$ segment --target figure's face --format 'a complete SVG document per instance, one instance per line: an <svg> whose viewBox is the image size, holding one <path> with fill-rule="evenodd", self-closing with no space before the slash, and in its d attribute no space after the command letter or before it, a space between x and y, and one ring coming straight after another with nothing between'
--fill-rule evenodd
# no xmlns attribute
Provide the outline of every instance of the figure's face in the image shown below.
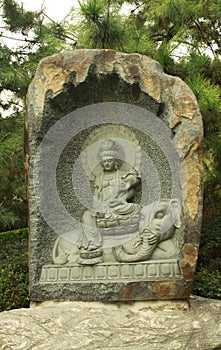
<svg viewBox="0 0 221 350"><path fill-rule="evenodd" d="M105 158L107 159L103 159L101 163L102 163L102 168L103 166L104 171L113 171L117 168L115 167L116 165L116 160L112 158Z"/></svg>

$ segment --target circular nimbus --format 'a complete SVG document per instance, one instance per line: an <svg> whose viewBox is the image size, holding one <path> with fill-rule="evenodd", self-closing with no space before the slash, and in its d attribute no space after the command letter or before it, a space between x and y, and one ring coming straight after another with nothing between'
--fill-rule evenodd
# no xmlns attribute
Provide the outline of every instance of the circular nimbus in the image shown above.
<svg viewBox="0 0 221 350"><path fill-rule="evenodd" d="M66 204L68 201L68 192L66 195L66 203L62 200L57 188L63 180L62 176L57 180L57 168L62 153L70 141L76 138L80 134L84 135L84 131L92 128L93 130L89 136L87 141L83 140L78 150L78 155L73 166L72 179L74 188L78 198L79 202L83 202L83 206L90 207L94 198L89 185L88 174L92 172L99 164L99 159L91 160L85 162L85 156L88 160L88 151L90 150L89 154L95 154L99 147L101 140L99 140L99 129L105 131L102 139L113 138L120 143L124 151L123 161L136 168L141 178L142 185L151 182L152 198L160 199L161 194L160 190L162 181L158 177L159 169L155 165L157 157L163 155L167 162L167 168L170 168L171 184L170 198L181 198L181 192L179 183L178 168L178 157L172 136L171 131L165 123L150 112L140 107L130 104L110 102L111 103L100 103L87 106L74 111L66 115L52 126L43 139L38 149L34 164L33 179L33 183L36 193L36 199L42 215L44 219L55 233L64 237L73 243L77 242L82 232L81 222L68 209ZM154 142L160 151L159 153L155 147L155 155L154 157L146 152L142 144L145 144L145 138ZM76 189L84 186L88 190L89 198L86 202ZM141 202L144 206L149 200L144 188L142 188ZM78 186L75 185L80 179L84 179L85 175L85 181L80 181ZM116 131L112 134L108 133L111 129ZM132 152L136 155L134 164ZM140 140L135 134L142 135ZM123 136L123 129L127 136ZM125 241L129 240L126 235ZM163 167L160 171L164 173ZM116 125L119 126L117 131ZM140 151L141 156L138 156Z"/></svg>

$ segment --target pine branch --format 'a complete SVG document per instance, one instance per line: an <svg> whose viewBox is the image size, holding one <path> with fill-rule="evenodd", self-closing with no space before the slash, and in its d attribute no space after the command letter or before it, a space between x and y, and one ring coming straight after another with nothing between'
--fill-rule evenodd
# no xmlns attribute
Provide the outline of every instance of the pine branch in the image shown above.
<svg viewBox="0 0 221 350"><path fill-rule="evenodd" d="M208 45L212 52L214 56L215 57L216 57L216 53L215 53L211 44L207 39L205 36L203 31L198 20L194 20L196 21L194 22L199 30L201 34L202 38L207 45Z"/></svg>
<svg viewBox="0 0 221 350"><path fill-rule="evenodd" d="M52 19L43 11L40 13L46 17L46 18L50 20L50 22L53 22L51 23L57 24L57 22Z"/></svg>
<svg viewBox="0 0 221 350"><path fill-rule="evenodd" d="M26 42L34 44L38 43L38 41L34 40L32 40L24 38L25 39L18 38L10 37L6 35L1 34L0 37L5 38L11 40L19 41L24 42Z"/></svg>

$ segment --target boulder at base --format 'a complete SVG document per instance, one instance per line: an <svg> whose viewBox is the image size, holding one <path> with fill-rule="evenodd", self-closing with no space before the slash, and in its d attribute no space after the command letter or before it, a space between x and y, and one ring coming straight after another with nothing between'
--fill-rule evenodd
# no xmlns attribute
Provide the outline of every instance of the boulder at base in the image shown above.
<svg viewBox="0 0 221 350"><path fill-rule="evenodd" d="M221 301L201 298L193 296L189 301L157 301L122 303L80 302L45 302L35 307L4 312L0 316L0 348L6 350L71 350L78 349L87 350L100 349L119 350L123 349L132 350L164 350L171 349L194 350L198 349L203 350L221 349Z"/></svg>

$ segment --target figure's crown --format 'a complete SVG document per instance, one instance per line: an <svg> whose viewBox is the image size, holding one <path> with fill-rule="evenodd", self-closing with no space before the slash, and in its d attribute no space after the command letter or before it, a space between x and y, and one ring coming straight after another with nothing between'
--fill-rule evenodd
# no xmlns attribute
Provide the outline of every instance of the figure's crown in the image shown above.
<svg viewBox="0 0 221 350"><path fill-rule="evenodd" d="M106 139L102 144L100 151L100 155L101 159L105 157L118 158L118 155L119 151L117 145L113 140L109 139Z"/></svg>

